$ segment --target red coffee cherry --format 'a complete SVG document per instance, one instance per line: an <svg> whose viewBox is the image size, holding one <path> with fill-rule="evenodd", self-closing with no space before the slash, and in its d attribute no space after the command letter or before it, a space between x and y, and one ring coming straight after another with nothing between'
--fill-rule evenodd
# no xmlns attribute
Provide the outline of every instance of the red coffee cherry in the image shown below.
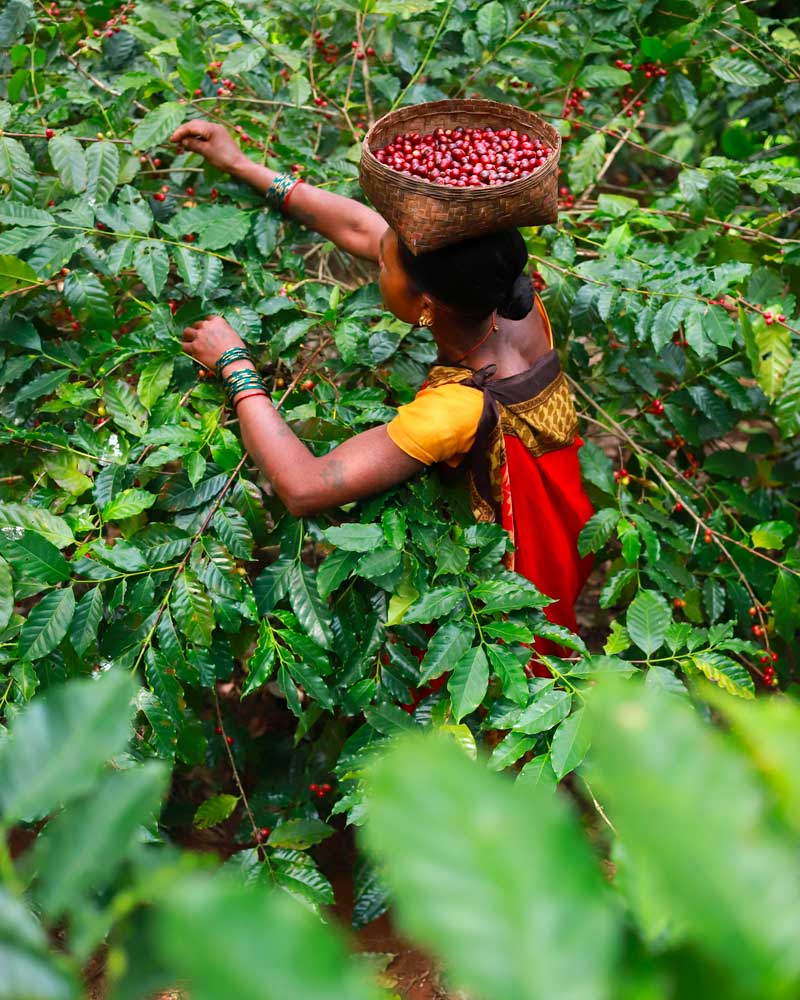
<svg viewBox="0 0 800 1000"><path fill-rule="evenodd" d="M552 152L551 148L540 140L511 128L474 128L468 127L444 128L440 127L424 135L414 132L396 135L392 141L374 152L376 159L388 167L405 175L441 185L459 188L500 185L528 176L545 163Z"/></svg>

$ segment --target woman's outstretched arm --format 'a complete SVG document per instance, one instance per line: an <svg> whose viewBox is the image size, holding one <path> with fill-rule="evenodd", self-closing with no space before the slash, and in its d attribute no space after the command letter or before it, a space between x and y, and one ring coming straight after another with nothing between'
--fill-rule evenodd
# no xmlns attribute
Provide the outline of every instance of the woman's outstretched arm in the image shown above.
<svg viewBox="0 0 800 1000"><path fill-rule="evenodd" d="M346 441L324 456L317 457L301 442L277 411L268 396L243 393L236 405L242 439L247 451L291 513L297 516L311 515L330 508L381 492L409 478L424 468L424 464L409 456L391 440L384 425L361 433ZM184 329L183 349L210 370L216 361L229 348L242 346L242 340L221 317L214 316ZM227 375L239 368L254 368L250 361L236 361L225 367L222 374Z"/></svg>
<svg viewBox="0 0 800 1000"><path fill-rule="evenodd" d="M315 230L347 253L377 262L379 241L388 224L379 213L352 199L303 183L293 190L286 213L306 226ZM172 135L171 141L201 155L217 168L243 180L262 192L267 192L277 172L255 163L246 156L226 129L221 125L198 119L181 125Z"/></svg>

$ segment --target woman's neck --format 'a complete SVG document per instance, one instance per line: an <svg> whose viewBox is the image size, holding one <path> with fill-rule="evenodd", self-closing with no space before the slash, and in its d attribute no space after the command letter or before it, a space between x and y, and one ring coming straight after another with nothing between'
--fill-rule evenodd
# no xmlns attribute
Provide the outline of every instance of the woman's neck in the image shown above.
<svg viewBox="0 0 800 1000"><path fill-rule="evenodd" d="M486 356L491 360L491 346L497 334L495 313L487 318L474 323L467 323L449 316L437 317L436 329L431 329L439 351L439 357L472 368L481 367L481 363Z"/></svg>

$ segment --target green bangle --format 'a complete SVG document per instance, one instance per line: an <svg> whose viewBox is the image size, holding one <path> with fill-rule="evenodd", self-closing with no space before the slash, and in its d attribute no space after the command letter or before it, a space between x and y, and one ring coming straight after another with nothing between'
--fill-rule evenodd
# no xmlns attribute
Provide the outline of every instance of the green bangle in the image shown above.
<svg viewBox="0 0 800 1000"><path fill-rule="evenodd" d="M245 390L256 389L266 392L266 387L262 378L254 369L235 370L223 379L223 387L229 399L231 402L236 394Z"/></svg>
<svg viewBox="0 0 800 1000"><path fill-rule="evenodd" d="M224 352L217 360L214 364L214 369L220 377L223 369L229 364L235 361L246 360L252 363L252 359L248 350L243 347L234 347Z"/></svg>
<svg viewBox="0 0 800 1000"><path fill-rule="evenodd" d="M263 385L263 381L258 373L251 369L241 370L233 372L228 376L223 379L223 385L228 392L230 388L237 387L241 385Z"/></svg>
<svg viewBox="0 0 800 1000"><path fill-rule="evenodd" d="M300 179L288 174L277 174L270 185L265 194L266 199L270 206L278 210L282 210L286 199L291 189L298 183Z"/></svg>

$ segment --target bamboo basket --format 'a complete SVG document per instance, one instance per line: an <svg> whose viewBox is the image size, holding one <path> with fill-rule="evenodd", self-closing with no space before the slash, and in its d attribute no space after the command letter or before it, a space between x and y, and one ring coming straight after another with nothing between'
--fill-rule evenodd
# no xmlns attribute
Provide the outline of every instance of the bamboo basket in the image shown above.
<svg viewBox="0 0 800 1000"><path fill-rule="evenodd" d="M365 194L414 255L501 229L557 222L558 169L562 140L556 129L535 114L515 106L489 100L462 99L439 101L401 108L384 116L373 125L363 140L360 164L360 183ZM487 127L514 128L547 143L553 151L546 163L528 176L500 185L460 189L437 185L425 180L407 176L378 161L371 151L385 147L396 135L409 132L428 133L436 128Z"/></svg>

